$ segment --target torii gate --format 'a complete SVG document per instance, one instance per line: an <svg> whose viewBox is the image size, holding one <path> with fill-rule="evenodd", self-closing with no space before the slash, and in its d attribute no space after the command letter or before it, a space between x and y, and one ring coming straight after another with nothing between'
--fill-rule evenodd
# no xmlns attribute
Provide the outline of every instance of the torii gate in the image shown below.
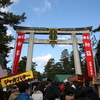
<svg viewBox="0 0 100 100"><path fill-rule="evenodd" d="M72 44L73 48L74 59L75 67L75 74L82 74L80 60L79 55L78 48L77 44L83 44L83 40L76 38L76 35L82 35L82 33L89 33L90 35L92 28L92 26L88 27L76 28L59 28L59 30L57 32L58 35L71 35L71 39L65 40L58 40L58 42L56 43L64 45L71 44ZM27 61L26 66L26 71L32 70L31 69L32 60L33 48L33 44L49 44L49 39L38 39L34 38L34 34L41 34L41 35L45 34L49 35L50 30L49 29L49 28L33 27L26 27L18 26L14 26L14 30L15 29L17 33L23 33L28 34L30 35L28 39L27 37L24 41L24 43L28 43L29 44L28 47ZM58 29L56 28L50 28L53 29Z"/></svg>

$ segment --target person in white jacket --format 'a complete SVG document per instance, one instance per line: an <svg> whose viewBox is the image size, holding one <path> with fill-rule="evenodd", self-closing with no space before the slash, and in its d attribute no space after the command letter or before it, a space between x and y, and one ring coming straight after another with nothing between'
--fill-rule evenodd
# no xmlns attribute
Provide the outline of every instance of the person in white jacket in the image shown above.
<svg viewBox="0 0 100 100"><path fill-rule="evenodd" d="M43 93L41 91L39 86L36 86L32 95L32 99L35 100L43 100Z"/></svg>

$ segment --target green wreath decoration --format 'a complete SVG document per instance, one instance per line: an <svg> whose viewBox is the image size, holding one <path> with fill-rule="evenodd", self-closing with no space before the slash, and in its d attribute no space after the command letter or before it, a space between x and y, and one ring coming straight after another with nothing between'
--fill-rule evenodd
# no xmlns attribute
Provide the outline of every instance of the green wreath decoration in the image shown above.
<svg viewBox="0 0 100 100"><path fill-rule="evenodd" d="M51 31L50 29L49 36L49 42L54 49L55 43L56 45L58 40L56 39L58 38L57 35L57 31L53 29Z"/></svg>

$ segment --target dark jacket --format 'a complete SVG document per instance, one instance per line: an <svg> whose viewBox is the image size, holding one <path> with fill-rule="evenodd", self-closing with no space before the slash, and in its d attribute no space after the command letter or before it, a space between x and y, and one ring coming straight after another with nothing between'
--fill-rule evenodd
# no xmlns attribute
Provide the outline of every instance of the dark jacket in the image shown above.
<svg viewBox="0 0 100 100"><path fill-rule="evenodd" d="M44 95L44 100L55 100L55 98L59 98L59 94L60 96L59 91L56 87L52 86L50 86L45 90Z"/></svg>
<svg viewBox="0 0 100 100"><path fill-rule="evenodd" d="M21 93L17 96L19 97L17 97L13 100L32 100L34 99L30 98L28 94L23 92L24 93Z"/></svg>
<svg viewBox="0 0 100 100"><path fill-rule="evenodd" d="M91 92L86 95L88 98L95 97L99 98L99 97L96 92Z"/></svg>
<svg viewBox="0 0 100 100"><path fill-rule="evenodd" d="M72 99L75 100L91 100L87 97L81 97L83 98Z"/></svg>

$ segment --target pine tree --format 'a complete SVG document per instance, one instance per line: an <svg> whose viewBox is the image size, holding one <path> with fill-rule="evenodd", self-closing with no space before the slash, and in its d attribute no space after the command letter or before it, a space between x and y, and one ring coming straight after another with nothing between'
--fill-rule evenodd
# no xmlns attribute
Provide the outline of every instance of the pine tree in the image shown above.
<svg viewBox="0 0 100 100"><path fill-rule="evenodd" d="M11 26L12 27L15 25L21 24L20 23L25 21L26 17L25 18L25 13L24 13L21 15L16 15L11 12L8 11L7 13L6 11L4 12L3 13L2 8L5 8L11 5L12 4L14 3L10 1L12 0L0 0L0 55L3 55L4 55L4 58L3 58L0 56L0 60L1 59L5 59L3 61L1 60L0 61L1 66L2 64L5 65L5 69L6 68L6 64L9 62L6 60L6 57L8 57L8 53L9 53L12 48L13 50L13 48L9 46L12 40L14 40L14 37L10 35L7 35L7 29L8 29L7 25Z"/></svg>
<svg viewBox="0 0 100 100"><path fill-rule="evenodd" d="M45 67L44 70L47 78L52 79L53 79L53 72L52 74L53 70L54 66L55 66L55 62L54 58L53 58L49 59L49 61L47 63L44 67Z"/></svg>
<svg viewBox="0 0 100 100"><path fill-rule="evenodd" d="M75 74L75 70L74 57L73 52L71 52L70 55L70 66L69 64L70 68L69 70L70 74Z"/></svg>
<svg viewBox="0 0 100 100"><path fill-rule="evenodd" d="M64 49L61 54L60 62L61 62L63 70L63 73L67 74L71 73L69 71L70 68L69 63L69 54L67 49Z"/></svg>
<svg viewBox="0 0 100 100"><path fill-rule="evenodd" d="M26 65L27 57L25 56L23 57L22 57L19 63L18 70L18 72L25 72L26 70ZM36 62L32 62L31 69L31 70L36 71L36 68L35 67L37 66Z"/></svg>
<svg viewBox="0 0 100 100"><path fill-rule="evenodd" d="M82 73L83 75L87 75L87 71L86 58L85 57L83 44L80 44L79 47L79 54L81 66Z"/></svg>
<svg viewBox="0 0 100 100"><path fill-rule="evenodd" d="M20 73L21 72L25 72L26 68L26 65L27 57L25 56L21 58L23 60L20 60L18 67L18 72Z"/></svg>
<svg viewBox="0 0 100 100"><path fill-rule="evenodd" d="M99 39L97 46L96 45L96 50L95 59L96 67L97 71L96 69L97 73L100 71L100 41Z"/></svg>
<svg viewBox="0 0 100 100"><path fill-rule="evenodd" d="M96 29L92 30L92 32L96 32L100 31L100 24Z"/></svg>

